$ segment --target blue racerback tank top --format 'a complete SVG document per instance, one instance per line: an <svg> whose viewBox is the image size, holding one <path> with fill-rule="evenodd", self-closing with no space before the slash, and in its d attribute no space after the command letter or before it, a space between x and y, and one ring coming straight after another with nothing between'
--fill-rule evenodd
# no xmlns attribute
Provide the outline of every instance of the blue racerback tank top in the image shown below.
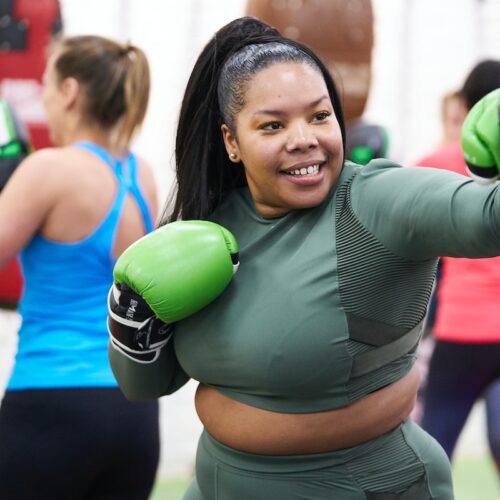
<svg viewBox="0 0 500 500"><path fill-rule="evenodd" d="M23 250L20 259L25 282L25 287L19 308L22 318L16 362L6 390L41 388L86 387L104 387L117 385L110 368L107 356L107 294L112 283L112 273L115 262L112 252L119 221L127 194L134 198L141 212L146 233L153 229L153 224L148 206L137 184L137 164L135 156L131 153L125 160L119 160L97 145L86 142L78 142L74 146L93 152L111 168L118 182L117 194L108 212L99 226L88 236L77 242L61 243L50 241L37 233Z"/></svg>

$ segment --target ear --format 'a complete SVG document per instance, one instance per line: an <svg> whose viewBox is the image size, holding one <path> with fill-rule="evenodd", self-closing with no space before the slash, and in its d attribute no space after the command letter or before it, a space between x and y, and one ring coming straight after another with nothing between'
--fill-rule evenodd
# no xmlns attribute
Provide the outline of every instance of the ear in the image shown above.
<svg viewBox="0 0 500 500"><path fill-rule="evenodd" d="M63 95L66 109L70 109L76 103L80 93L80 85L77 79L71 77L63 79L60 85L61 91Z"/></svg>
<svg viewBox="0 0 500 500"><path fill-rule="evenodd" d="M230 160L234 163L240 163L240 154L239 149L236 138L225 123L221 125L221 130L226 150L228 154Z"/></svg>

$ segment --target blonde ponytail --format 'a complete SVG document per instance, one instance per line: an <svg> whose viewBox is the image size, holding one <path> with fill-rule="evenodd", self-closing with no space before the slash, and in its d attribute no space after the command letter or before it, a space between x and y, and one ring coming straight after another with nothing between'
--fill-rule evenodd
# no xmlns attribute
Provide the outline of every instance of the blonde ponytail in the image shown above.
<svg viewBox="0 0 500 500"><path fill-rule="evenodd" d="M122 148L127 147L142 124L146 114L149 99L150 79L150 73L148 61L144 52L138 47L128 44L125 48L126 68L123 82L125 111L123 117L120 122L116 137L117 147Z"/></svg>
<svg viewBox="0 0 500 500"><path fill-rule="evenodd" d="M100 36L87 35L62 38L54 48L56 55L55 68L61 79L72 77L78 80L84 92L85 97L82 111L88 120L111 130L114 148L120 151L127 151L131 141L144 121L148 105L150 85L150 73L148 61L143 51L137 47L129 44L122 44Z"/></svg>

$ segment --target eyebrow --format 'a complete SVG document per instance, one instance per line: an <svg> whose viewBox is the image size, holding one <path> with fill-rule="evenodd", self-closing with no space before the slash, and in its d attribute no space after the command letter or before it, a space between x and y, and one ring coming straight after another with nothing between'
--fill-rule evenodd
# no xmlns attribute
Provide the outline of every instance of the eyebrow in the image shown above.
<svg viewBox="0 0 500 500"><path fill-rule="evenodd" d="M274 115L281 116L287 114L284 112L279 110L265 109L261 109L263 110L258 110L254 113L254 117L256 115ZM329 99L329 95L324 95L312 102L307 107L312 108L316 106L326 99Z"/></svg>

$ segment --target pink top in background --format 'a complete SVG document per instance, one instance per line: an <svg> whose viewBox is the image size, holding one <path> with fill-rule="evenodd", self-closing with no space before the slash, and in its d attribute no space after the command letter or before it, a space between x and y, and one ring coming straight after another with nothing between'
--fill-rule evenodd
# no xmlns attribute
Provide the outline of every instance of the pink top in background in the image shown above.
<svg viewBox="0 0 500 500"><path fill-rule="evenodd" d="M438 305L435 325L433 330L435 337L441 340L468 343L487 343L500 341L500 257L480 259L474 259L442 257L443 268L438 288ZM416 165L445 169L466 175L466 167L462 154L460 142L456 142L441 148L432 154L420 160Z"/></svg>

